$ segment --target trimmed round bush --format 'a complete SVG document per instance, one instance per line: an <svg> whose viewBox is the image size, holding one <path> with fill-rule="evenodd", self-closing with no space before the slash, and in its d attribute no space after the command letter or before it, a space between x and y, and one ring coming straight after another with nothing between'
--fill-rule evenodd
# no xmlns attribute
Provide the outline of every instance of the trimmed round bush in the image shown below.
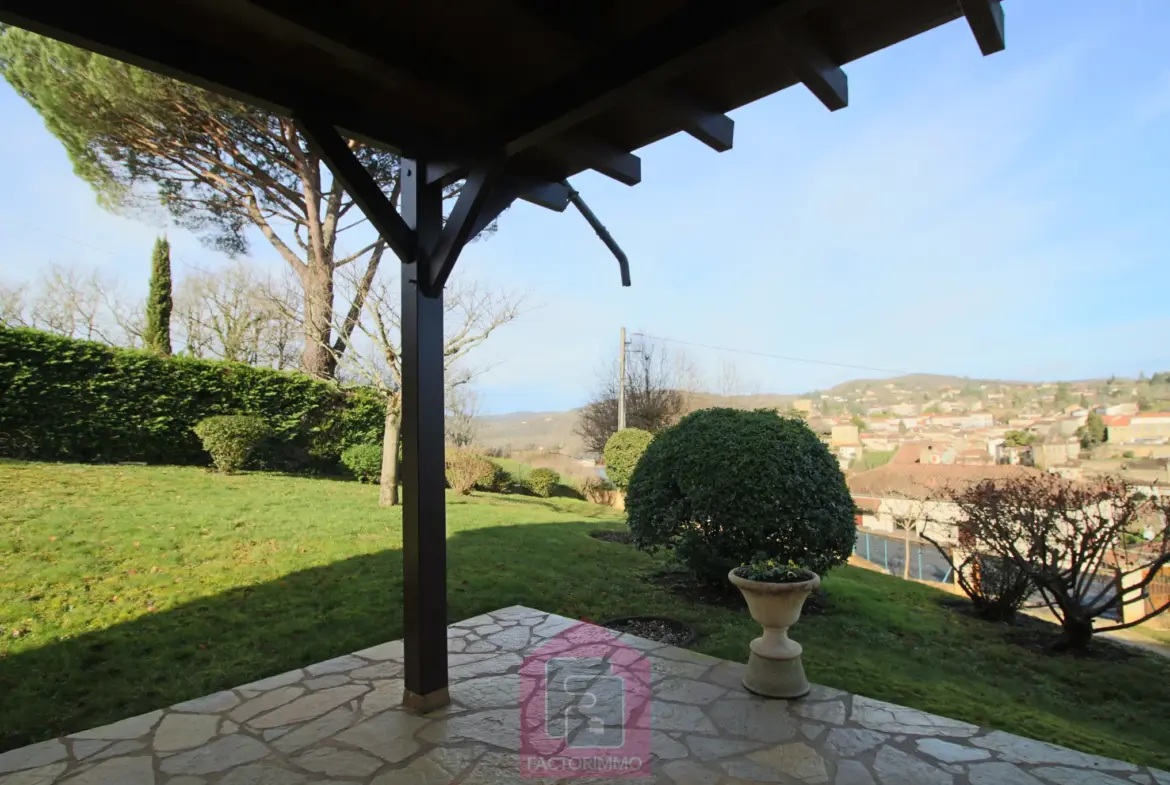
<svg viewBox="0 0 1170 785"><path fill-rule="evenodd" d="M635 467L654 437L651 433L637 428L627 428L616 432L607 440L603 453L606 477L618 488L625 490L628 486Z"/></svg>
<svg viewBox="0 0 1170 785"><path fill-rule="evenodd" d="M546 498L550 497L553 493L560 481L560 476L556 471L546 468L537 468L532 471L527 479L527 485L534 495Z"/></svg>
<svg viewBox="0 0 1170 785"><path fill-rule="evenodd" d="M514 481L511 474L499 464L489 460L490 469L487 469L485 474L476 482L475 489L483 492L505 493L512 489Z"/></svg>
<svg viewBox="0 0 1170 785"><path fill-rule="evenodd" d="M361 482L377 483L380 481L383 455L383 445L370 443L351 446L341 453L341 463Z"/></svg>
<svg viewBox="0 0 1170 785"><path fill-rule="evenodd" d="M699 579L715 583L724 582L730 569L760 559L772 559L785 564L790 562L823 575L849 558L855 539L854 504L837 461L803 421L779 416L770 410L746 411L721 408L697 411L683 418L677 425L657 435L638 463L628 487L626 502L627 519L637 547L643 550L670 549L677 560Z"/></svg>
<svg viewBox="0 0 1170 785"><path fill-rule="evenodd" d="M472 490L487 477L493 474L493 464L482 455L466 449L452 449L447 452L445 470L447 482L450 488L461 495L469 495Z"/></svg>
<svg viewBox="0 0 1170 785"><path fill-rule="evenodd" d="M223 415L204 418L193 429L218 470L225 473L237 471L243 467L251 453L270 434L271 430L265 421L258 417L239 415Z"/></svg>

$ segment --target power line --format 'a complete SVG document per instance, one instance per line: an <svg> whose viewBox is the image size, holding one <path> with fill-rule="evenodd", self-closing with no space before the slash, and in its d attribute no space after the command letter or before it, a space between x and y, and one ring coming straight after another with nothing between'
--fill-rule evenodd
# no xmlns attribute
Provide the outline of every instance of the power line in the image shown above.
<svg viewBox="0 0 1170 785"><path fill-rule="evenodd" d="M33 224L23 220L18 221L0 215L0 221L4 221L18 226L27 229L51 235L86 248L113 256L121 256L122 254L90 244L53 230Z"/></svg>
<svg viewBox="0 0 1170 785"><path fill-rule="evenodd" d="M811 364L900 375L907 375L915 372L903 370L843 363L769 353L737 348L723 347L639 333L634 334L647 339L718 351L728 352L774 359Z"/></svg>

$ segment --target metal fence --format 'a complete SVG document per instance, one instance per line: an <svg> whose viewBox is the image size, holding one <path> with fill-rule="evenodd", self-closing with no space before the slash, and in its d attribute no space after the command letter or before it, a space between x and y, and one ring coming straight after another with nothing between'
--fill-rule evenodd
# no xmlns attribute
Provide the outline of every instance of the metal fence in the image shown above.
<svg viewBox="0 0 1170 785"><path fill-rule="evenodd" d="M1170 569L1163 567L1147 586L1145 595L1146 607L1146 612L1150 613L1166 604L1170 599ZM1159 619L1158 626L1170 629L1170 619L1167 618L1168 614L1163 614Z"/></svg>
<svg viewBox="0 0 1170 785"><path fill-rule="evenodd" d="M906 554L906 543L904 537L896 535L889 535L859 530L853 553L863 559L881 567L887 572L900 577L905 574ZM910 541L909 564L909 578L940 583L949 583L952 578L952 571L947 561L932 544L913 539Z"/></svg>
<svg viewBox="0 0 1170 785"><path fill-rule="evenodd" d="M881 568L886 572L897 577L903 577L905 573L906 541L901 534L885 534L859 529L854 548L855 555ZM954 577L952 567L933 544L911 538L909 555L910 563L909 578L937 583L950 583ZM1092 595L1102 591L1104 597L1118 589L1115 575L1099 575L1093 579ZM1157 590L1161 603L1170 597L1170 572L1153 581L1148 590L1149 597L1153 597ZM1042 607L1044 603L1042 596L1036 592L1027 602L1028 606ZM1103 614L1105 618L1120 620L1120 609L1114 608Z"/></svg>

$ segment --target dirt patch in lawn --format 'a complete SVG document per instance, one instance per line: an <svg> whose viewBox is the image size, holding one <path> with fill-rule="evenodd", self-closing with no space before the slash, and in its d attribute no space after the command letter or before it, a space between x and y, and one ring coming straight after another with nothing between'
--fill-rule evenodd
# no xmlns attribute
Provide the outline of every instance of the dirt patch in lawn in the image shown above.
<svg viewBox="0 0 1170 785"><path fill-rule="evenodd" d="M725 585L709 584L698 581L688 573L677 569L668 568L649 573L645 578L648 582L666 589L675 595L693 602L734 609L746 609L746 604L740 591L728 581ZM812 615L825 614L831 612L831 601L827 592L823 588L815 591L806 600L802 613Z"/></svg>
<svg viewBox="0 0 1170 785"><path fill-rule="evenodd" d="M687 625L677 620L661 617L628 617L602 622L602 626L614 631L664 643L673 646L686 646L694 642L696 636L694 630Z"/></svg>

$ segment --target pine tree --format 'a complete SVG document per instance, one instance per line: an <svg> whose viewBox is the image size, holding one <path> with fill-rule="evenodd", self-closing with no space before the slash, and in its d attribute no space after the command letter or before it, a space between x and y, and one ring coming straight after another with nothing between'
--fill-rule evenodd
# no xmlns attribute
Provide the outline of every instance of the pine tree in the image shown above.
<svg viewBox="0 0 1170 785"><path fill-rule="evenodd" d="M133 215L145 199L162 202L174 224L188 229L213 248L230 256L246 255L252 228L267 240L295 274L302 290L303 330L301 370L318 377L331 378L359 320L362 300L380 265L385 246L366 233L367 246L345 256L338 252L338 235L353 219L342 220L355 204L338 181L327 177L320 157L304 141L289 118L15 27L0 24L0 74L41 116L68 153L75 173L95 189L100 205ZM352 141L354 153L394 204L399 193L399 158L392 153ZM358 264L366 271L353 277L363 283L335 314L335 287L341 267ZM453 197L459 189L450 187L446 194Z"/></svg>
<svg viewBox="0 0 1170 785"><path fill-rule="evenodd" d="M169 242L164 236L156 240L153 253L144 336L146 348L162 356L171 356L170 322L173 303L170 254Z"/></svg>

